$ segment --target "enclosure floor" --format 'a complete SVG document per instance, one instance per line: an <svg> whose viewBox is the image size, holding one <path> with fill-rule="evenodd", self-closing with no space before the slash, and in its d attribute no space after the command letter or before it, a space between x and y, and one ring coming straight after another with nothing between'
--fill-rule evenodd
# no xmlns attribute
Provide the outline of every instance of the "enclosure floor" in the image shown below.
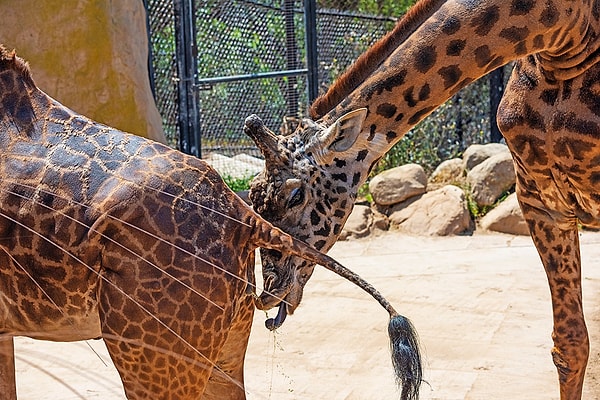
<svg viewBox="0 0 600 400"><path fill-rule="evenodd" d="M530 238L496 234L477 234L471 237L427 238L387 233L377 237L338 243L330 253L348 267L359 273L383 293L398 311L411 319L419 333L424 355L424 377L428 383L422 386L420 399L558 399L557 376L550 357L552 320L549 291L541 264ZM348 282L318 267L305 290L303 303L275 334L264 329L265 314L257 311L246 362L246 386L249 400L275 399L379 400L398 398L392 377L386 329L388 314L370 297ZM90 341L107 366L83 343L50 343L17 337L16 348L19 399L124 399L120 381L101 341ZM584 390L584 399L600 399L600 233L584 232L581 237L582 245L584 301L592 349Z"/></svg>

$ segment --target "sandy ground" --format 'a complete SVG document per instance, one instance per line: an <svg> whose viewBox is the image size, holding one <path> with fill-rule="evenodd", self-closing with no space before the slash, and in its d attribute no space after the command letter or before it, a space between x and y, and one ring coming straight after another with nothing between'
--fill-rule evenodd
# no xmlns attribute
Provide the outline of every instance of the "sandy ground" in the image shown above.
<svg viewBox="0 0 600 400"><path fill-rule="evenodd" d="M425 359L424 372L427 383L422 386L421 399L558 399L557 376L550 356L552 324L549 293L541 263L529 238L495 234L477 234L471 237L427 238L388 233L381 236L339 243L329 253L360 274L381 291L400 312L412 320L419 333ZM386 329L388 314L366 293L328 271L318 268L307 286L302 305L276 333L270 333L264 327L265 313L257 312L246 361L246 383L249 399L330 399L396 399L398 395L392 376ZM70 343L40 342L25 338L16 338L18 392L20 400L65 399L124 399L121 383L101 341ZM584 232L582 238L583 277L585 309L592 342L592 350L584 390L584 399L600 399L600 233Z"/></svg>

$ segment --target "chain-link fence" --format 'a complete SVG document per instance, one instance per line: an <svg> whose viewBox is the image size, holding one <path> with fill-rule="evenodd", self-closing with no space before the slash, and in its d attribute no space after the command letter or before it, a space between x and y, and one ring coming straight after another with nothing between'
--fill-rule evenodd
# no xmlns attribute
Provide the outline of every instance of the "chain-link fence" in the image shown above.
<svg viewBox="0 0 600 400"><path fill-rule="evenodd" d="M216 152L229 156L243 153L260 156L253 144L243 133L243 121L249 114L258 114L272 130L279 131L284 116L304 116L308 105L307 53L305 4L300 0L194 0L198 72L196 88L199 97L201 146L203 156ZM380 162L380 169L408 162L418 162L430 170L442 160L458 155L469 144L489 141L490 123L489 84L486 78L464 89L412 131ZM318 87L321 92L360 54L394 25L402 1L370 0L318 0L316 4L316 40L318 63ZM157 99L170 143L178 145L176 92L173 87L176 80L173 11L172 0L148 0L154 75ZM405 0L405 7L414 1Z"/></svg>
<svg viewBox="0 0 600 400"><path fill-rule="evenodd" d="M242 152L259 155L252 141L242 133L244 120L249 114L259 114L270 128L278 130L284 115L297 115L300 109L306 105L306 75L298 70L305 65L303 61L304 44L302 3L298 1L279 0L242 1L238 0L207 0L201 1L196 10L198 54L198 70L200 97L202 148L203 154L217 152L230 156Z"/></svg>

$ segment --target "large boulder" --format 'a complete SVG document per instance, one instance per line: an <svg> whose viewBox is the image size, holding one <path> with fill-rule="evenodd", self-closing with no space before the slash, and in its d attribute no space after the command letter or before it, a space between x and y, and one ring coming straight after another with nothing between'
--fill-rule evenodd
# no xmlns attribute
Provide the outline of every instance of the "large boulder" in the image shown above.
<svg viewBox="0 0 600 400"><path fill-rule="evenodd" d="M339 240L345 240L350 237L358 238L366 236L371 232L374 221L374 216L370 207L365 205L355 205L345 224L341 234L340 235Z"/></svg>
<svg viewBox="0 0 600 400"><path fill-rule="evenodd" d="M245 154L241 154L233 157L228 157L218 153L209 153L202 158L209 164L223 177L229 177L237 179L248 179L261 172L265 165L265 161Z"/></svg>
<svg viewBox="0 0 600 400"><path fill-rule="evenodd" d="M407 164L387 170L379 174L372 179L369 184L369 190L375 203L382 206L392 205L403 201L411 197L425 193L427 186L427 177L423 168L417 164Z"/></svg>
<svg viewBox="0 0 600 400"><path fill-rule="evenodd" d="M473 200L480 206L489 206L494 204L501 194L510 189L515 184L516 176L512 156L507 152L502 152L490 157L470 170L467 175L467 184L470 188Z"/></svg>
<svg viewBox="0 0 600 400"><path fill-rule="evenodd" d="M516 193L512 193L496 207L486 214L479 222L481 228L486 230L517 235L529 235L529 231L526 223L523 217L522 212L517 199Z"/></svg>
<svg viewBox="0 0 600 400"><path fill-rule="evenodd" d="M60 0L0 0L0 14L2 18L0 25L0 41L9 49L16 48L17 54L29 62L35 82L43 91L75 111L96 120L124 131L144 136L161 142L165 141L161 119L151 91L148 70L148 43L146 27L146 14L142 0L107 1L89 0L68 1Z"/></svg>
<svg viewBox="0 0 600 400"><path fill-rule="evenodd" d="M464 182L464 170L462 158L454 158L452 159L446 160L438 165L429 178L427 188L430 191L438 189L449 184L459 184Z"/></svg>
<svg viewBox="0 0 600 400"><path fill-rule="evenodd" d="M490 143L486 144L474 144L468 147L463 154L462 161L463 159L463 169L467 171L472 169L487 159L497 154L502 153L509 153L509 149L506 145L498 143Z"/></svg>
<svg viewBox="0 0 600 400"><path fill-rule="evenodd" d="M423 195L417 200L412 202L404 208L392 213L389 218L392 228L396 228L409 233L418 235L441 236L467 233L472 231L473 225L466 203L464 191L457 187L452 185L447 185L437 190L429 192Z"/></svg>

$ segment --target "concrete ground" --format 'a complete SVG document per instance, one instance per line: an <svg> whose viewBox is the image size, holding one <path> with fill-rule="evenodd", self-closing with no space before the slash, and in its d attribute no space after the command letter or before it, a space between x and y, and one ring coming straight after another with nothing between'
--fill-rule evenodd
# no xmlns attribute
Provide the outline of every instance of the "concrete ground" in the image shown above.
<svg viewBox="0 0 600 400"><path fill-rule="evenodd" d="M428 238L386 233L380 236L338 243L330 253L342 263L360 274L382 292L399 312L411 319L419 333L424 355L424 377L428 383L422 386L421 399L558 399L558 380L550 355L552 322L549 291L541 264L530 238L495 234L476 234L470 237ZM303 303L276 333L264 329L265 314L257 311L246 362L246 385L249 400L276 399L379 400L397 398L388 351L387 327L388 315L375 300L358 288L319 266L306 288ZM101 341L85 343L50 343L16 338L18 392L21 400L67 399L124 399L120 381ZM585 232L581 235L583 266L584 304L592 345L591 356L584 389L584 399L600 399L600 233ZM93 346L100 355L96 356L88 346Z"/></svg>

